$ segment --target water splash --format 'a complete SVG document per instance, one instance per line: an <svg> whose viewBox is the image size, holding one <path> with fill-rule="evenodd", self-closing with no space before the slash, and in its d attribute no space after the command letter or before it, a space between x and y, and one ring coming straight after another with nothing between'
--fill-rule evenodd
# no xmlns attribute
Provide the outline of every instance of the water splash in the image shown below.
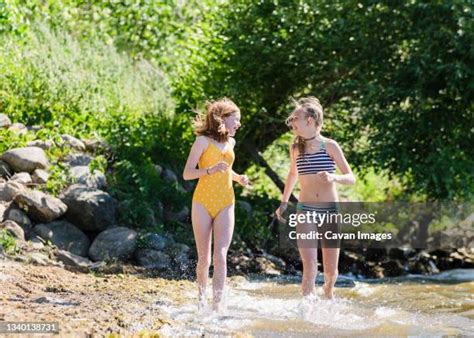
<svg viewBox="0 0 474 338"><path fill-rule="evenodd" d="M237 333L258 336L308 336L313 334L332 335L350 334L363 335L470 335L474 334L474 316L461 316L450 308L434 309L416 301L416 296L439 292L441 297L445 297L446 289L440 290L438 286L432 290L424 284L370 284L362 282L356 282L353 288L336 289L337 298L333 300L324 300L320 287L315 297L301 298L299 284L284 284L266 281L244 281L233 283L226 296L226 309L217 314L209 308L198 311L196 295L189 291L190 302L183 306L173 306L171 301L162 309L175 322L162 328L160 334L167 337L178 336L212 335L229 336ZM467 283L461 288L450 285L442 285L450 292L473 292L474 283ZM471 313L474 309L474 300L472 296L461 305L464 312ZM435 304L440 299L432 299Z"/></svg>

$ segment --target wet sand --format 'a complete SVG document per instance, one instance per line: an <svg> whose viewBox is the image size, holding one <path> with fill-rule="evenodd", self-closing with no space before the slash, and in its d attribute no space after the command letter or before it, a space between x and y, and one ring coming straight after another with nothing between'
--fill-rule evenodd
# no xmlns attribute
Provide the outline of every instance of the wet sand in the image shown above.
<svg viewBox="0 0 474 338"><path fill-rule="evenodd" d="M11 322L59 322L60 334L83 336L89 334L104 335L108 333L127 334L136 333L141 331L150 334L156 333L164 324L171 323L172 319L160 311L161 305L166 305L167 299L172 299L175 306L188 301L182 297L183 291L193 288L193 283L186 281L172 281L164 279L124 274L98 276L91 273L77 273L53 266L38 266L5 260L0 262L0 302L0 320Z"/></svg>

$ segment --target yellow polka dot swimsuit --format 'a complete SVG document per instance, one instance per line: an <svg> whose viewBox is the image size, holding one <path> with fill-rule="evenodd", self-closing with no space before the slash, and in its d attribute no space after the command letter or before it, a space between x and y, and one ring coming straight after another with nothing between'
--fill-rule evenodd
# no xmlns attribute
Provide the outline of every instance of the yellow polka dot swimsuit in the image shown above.
<svg viewBox="0 0 474 338"><path fill-rule="evenodd" d="M229 168L224 172L218 172L214 174L201 176L198 181L193 197L193 201L202 204L212 218L215 218L219 212L228 206L234 204L235 200L232 182L232 167L235 157L232 147L229 144L223 151L213 143L208 140L208 146L201 156L198 163L199 168L202 169L211 167L222 161L228 162Z"/></svg>

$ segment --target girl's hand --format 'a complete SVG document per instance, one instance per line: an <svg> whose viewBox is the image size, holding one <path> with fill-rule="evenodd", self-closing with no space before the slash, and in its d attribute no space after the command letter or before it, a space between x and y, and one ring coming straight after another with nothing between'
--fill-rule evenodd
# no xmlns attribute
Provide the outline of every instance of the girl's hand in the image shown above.
<svg viewBox="0 0 474 338"><path fill-rule="evenodd" d="M286 210L288 205L288 203L283 203L283 201L277 209L276 208L275 214L278 219L282 222L286 222L286 219L283 218L282 215Z"/></svg>
<svg viewBox="0 0 474 338"><path fill-rule="evenodd" d="M251 182L249 178L247 177L249 176L243 175L239 175L238 183L245 187L249 187L251 186Z"/></svg>
<svg viewBox="0 0 474 338"><path fill-rule="evenodd" d="M321 171L323 172L320 172L316 175L323 181L329 183L335 182L336 180L335 175L327 172L325 171Z"/></svg>
<svg viewBox="0 0 474 338"><path fill-rule="evenodd" d="M218 172L223 172L227 171L227 170L229 166L227 162L221 161L212 167L208 169L209 174L214 174Z"/></svg>

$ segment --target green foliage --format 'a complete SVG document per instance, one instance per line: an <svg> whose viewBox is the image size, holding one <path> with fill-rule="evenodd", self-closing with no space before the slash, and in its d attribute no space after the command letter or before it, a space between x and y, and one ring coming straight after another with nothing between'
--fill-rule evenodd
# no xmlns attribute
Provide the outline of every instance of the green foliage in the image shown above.
<svg viewBox="0 0 474 338"><path fill-rule="evenodd" d="M99 155L95 157L94 157L90 163L89 164L89 168L91 172L94 172L96 170L101 171L99 172L105 173L105 172L107 168L107 160L105 156L103 155Z"/></svg>
<svg viewBox="0 0 474 338"><path fill-rule="evenodd" d="M124 51L134 58L145 58L157 64L162 68L169 72L175 68L177 58L185 58L191 55L192 46L198 47L188 39L190 32L202 29L195 24L200 21L203 15L216 5L216 1L211 0L169 1L151 1L138 0L86 2L79 0L64 0L41 2L30 0L10 0L4 4L0 3L0 23L3 27L3 32L13 32L20 35L27 34L34 22L43 21L47 23L56 30L67 32L79 40L84 41L99 39L107 44L112 44L120 51Z"/></svg>
<svg viewBox="0 0 474 338"><path fill-rule="evenodd" d="M0 154L4 152L9 149L17 147L22 147L26 145L26 143L32 139L31 133L24 134L20 134L10 130L4 128L0 128Z"/></svg>
<svg viewBox="0 0 474 338"><path fill-rule="evenodd" d="M20 38L9 36L3 37L2 42L3 46L0 57L0 99L2 103L2 110L14 120L29 124L57 124L61 132L70 132L79 136L93 133L95 127L115 118L119 115L126 115L131 118L141 112L159 113L170 109L166 80L160 71L143 60L135 62L117 52L114 47L106 45L96 40L81 43L66 33L54 33L43 25L33 28L28 38Z"/></svg>
<svg viewBox="0 0 474 338"><path fill-rule="evenodd" d="M358 177L357 186L340 188L340 197L352 200L379 201L411 196L419 200L437 198L471 198L474 190L473 173L472 85L473 5L466 1L430 2L415 1L397 2L303 0L274 1L223 0L187 1L114 1L88 2L76 0L43 1L23 0L0 0L0 113L5 113L14 121L29 125L40 124L44 129L22 135L0 129L0 151L22 146L32 139L53 140L55 145L47 152L53 166L46 190L56 195L72 181L66 167L60 164L70 150L61 146L61 135L66 133L79 137L104 139L110 147L110 153L97 153L89 168L106 173L112 194L120 201L120 224L161 231L172 229L178 235L190 238L190 230L177 223L163 221L158 205L175 212L191 204L191 195L165 181L157 174L155 163L180 174L193 139L190 120L192 108L201 106L205 100L229 95L241 107L243 128L238 132L235 169L240 172L245 170L254 183L252 192L236 188L237 195L253 205L252 216L238 206L236 230L243 239L256 246L271 234L265 226L278 203L280 192L248 154L249 147L256 148L283 180L288 171L288 146L292 138L283 122L291 110L288 98L309 95L318 96L326 109L323 134L339 142Z"/></svg>
<svg viewBox="0 0 474 338"><path fill-rule="evenodd" d="M271 234L271 230L269 226L271 219L270 215L278 204L278 200L268 198L267 196L262 197L256 196L250 196L243 200L252 206L252 211L249 215L248 211L243 208L238 202L235 209L236 213L236 223L237 225L235 230L239 235L241 240L243 240L249 247L258 248L262 248L263 243L268 240Z"/></svg>
<svg viewBox="0 0 474 338"><path fill-rule="evenodd" d="M60 162L50 167L49 173L50 175L46 184L46 191L53 195L57 196L64 188L70 185L74 182L69 173L68 167L64 165Z"/></svg>
<svg viewBox="0 0 474 338"><path fill-rule="evenodd" d="M376 172L373 168L369 168L363 173L354 172L358 182L352 186L339 186L338 188L342 201L380 202L411 198L403 193L401 185L398 181L394 179L390 180L387 174L382 172Z"/></svg>
<svg viewBox="0 0 474 338"><path fill-rule="evenodd" d="M120 201L120 225L138 226L146 228L161 228L163 222L162 215L158 214L159 207L159 203L163 203L165 208L172 211L178 211L185 205L191 205L190 197L178 190L176 186L171 185L164 182L157 173L153 163L150 158L145 158L139 161L121 160L113 164L113 176L108 177L108 180L111 185L111 191L116 198Z"/></svg>
<svg viewBox="0 0 474 338"><path fill-rule="evenodd" d="M429 198L471 198L474 190L472 131L473 89L472 47L474 38L472 3L459 1L425 3L420 1L382 3L358 1L283 1L265 0L257 2L242 0L227 3L210 13L203 30L209 27L213 34L196 34L202 47L183 70L180 101L192 105L206 97L231 96L243 109L243 129L239 134L253 147L263 150L285 131L283 120L290 111L287 100L292 96L316 95L326 108L325 133L353 152L358 168L373 167L387 171L390 176L397 176L408 192L424 194Z"/></svg>
<svg viewBox="0 0 474 338"><path fill-rule="evenodd" d="M1 230L0 231L0 246L2 246L6 253L13 254L11 253L16 253L18 250L15 239L7 230L3 229Z"/></svg>
<svg viewBox="0 0 474 338"><path fill-rule="evenodd" d="M46 152L53 165L50 179L45 189L55 195L72 182L67 169L59 163L69 153L69 148L61 146L61 134L66 133L79 137L101 137L109 144L114 163L109 181L116 185L111 189L126 206L122 208L123 224L141 226L156 223L152 212L159 198L183 204L183 200L178 196L173 187L167 187L159 180L153 167L153 163L181 163L189 144L176 141L180 132L187 133L184 119L171 117L173 107L165 74L145 60L132 61L129 57L120 53L113 47L92 38L85 42L78 42L71 34L53 32L43 24L32 28L28 36L1 36L4 48L0 52L0 112L6 114L15 122L21 122L28 125L39 124L45 127L36 133L37 138L54 140L55 145ZM35 138L18 135L2 130L2 137L10 141L1 144L2 150L26 145L26 141ZM98 154L89 167L106 172L109 164L103 154ZM156 189L157 185L165 188Z"/></svg>

